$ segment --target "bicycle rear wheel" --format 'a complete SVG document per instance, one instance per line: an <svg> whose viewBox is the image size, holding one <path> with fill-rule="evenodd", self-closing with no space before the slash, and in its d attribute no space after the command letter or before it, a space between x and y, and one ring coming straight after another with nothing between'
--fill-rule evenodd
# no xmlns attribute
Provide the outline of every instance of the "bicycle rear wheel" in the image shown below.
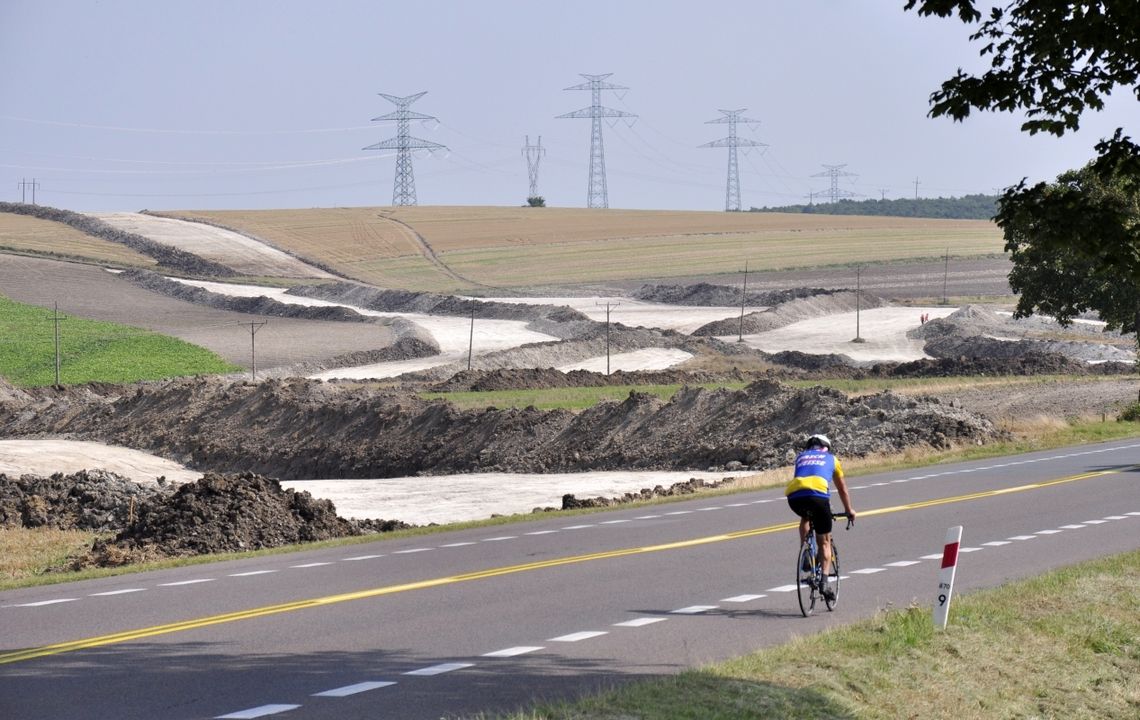
<svg viewBox="0 0 1140 720"><path fill-rule="evenodd" d="M796 583L799 606L804 617L809 616L813 611L817 599L816 578L816 554L814 544L806 540L801 544L796 563Z"/></svg>
<svg viewBox="0 0 1140 720"><path fill-rule="evenodd" d="M833 596L829 599L824 597L826 606L829 611L833 610L838 600L840 585L840 564L837 549L834 540L831 541L831 563L827 579L827 585L831 590Z"/></svg>

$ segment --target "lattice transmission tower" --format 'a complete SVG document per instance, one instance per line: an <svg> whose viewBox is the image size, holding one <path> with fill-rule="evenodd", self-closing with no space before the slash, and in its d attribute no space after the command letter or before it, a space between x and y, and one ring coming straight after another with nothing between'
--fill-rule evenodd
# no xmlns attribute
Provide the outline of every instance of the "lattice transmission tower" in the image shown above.
<svg viewBox="0 0 1140 720"><path fill-rule="evenodd" d="M839 189L838 182L839 177L856 177L856 174L843 171L842 168L846 167L846 164L836 165L828 165L824 164L826 171L812 175L812 177L830 177L830 187L828 191L822 192L814 192L811 196L820 195L826 195L831 203L835 203L842 197L853 197L857 194L844 189Z"/></svg>
<svg viewBox="0 0 1140 720"><path fill-rule="evenodd" d="M397 136L362 149L367 150L397 150L397 155L392 206L413 206L417 204L415 184L412 162L412 151L419 149L435 150L440 149L448 149L443 145L410 136L409 127L411 120L438 120L434 117L410 110L409 106L425 94L424 92L402 98L382 93L377 93L397 106L394 112L371 119L375 121L388 121L395 120L397 124Z"/></svg>
<svg viewBox="0 0 1140 720"><path fill-rule="evenodd" d="M529 190L528 199L538 197L538 174L541 157L545 154L545 150L541 144L541 136L538 136L537 145L531 145L529 141L529 136L526 136L526 143L523 149L523 153L527 161L529 181Z"/></svg>
<svg viewBox="0 0 1140 720"><path fill-rule="evenodd" d="M767 147L767 144L745 138L739 138L737 134L737 124L741 122L750 123L759 123L759 121L741 116L745 108L735 110L718 110L725 116L709 121L705 124L728 124L728 136L724 138L700 145L701 148L722 147L728 147L728 164L725 212L741 211L738 163L738 147Z"/></svg>
<svg viewBox="0 0 1140 720"><path fill-rule="evenodd" d="M566 88L564 90L589 90L592 94L592 102L590 106L576 111L557 116L556 119L573 118L592 118L589 180L587 198L587 208L609 208L602 131L602 117L637 117L636 114L604 107L601 103L601 90L628 90L629 88L604 81L613 73L598 75L581 74L588 82Z"/></svg>

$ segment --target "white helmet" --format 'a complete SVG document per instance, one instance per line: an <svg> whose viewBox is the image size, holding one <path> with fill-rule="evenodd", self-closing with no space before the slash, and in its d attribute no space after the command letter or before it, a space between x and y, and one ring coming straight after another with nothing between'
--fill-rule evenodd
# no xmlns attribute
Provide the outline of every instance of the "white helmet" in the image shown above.
<svg viewBox="0 0 1140 720"><path fill-rule="evenodd" d="M813 434L808 439L806 445L809 448L816 444L820 445L830 451L832 444L829 438L823 434Z"/></svg>

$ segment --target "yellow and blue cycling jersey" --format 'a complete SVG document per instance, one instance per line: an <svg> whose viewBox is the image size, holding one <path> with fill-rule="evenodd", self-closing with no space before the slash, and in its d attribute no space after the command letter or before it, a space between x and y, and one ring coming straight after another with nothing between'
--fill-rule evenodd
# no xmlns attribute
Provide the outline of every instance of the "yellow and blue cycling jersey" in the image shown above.
<svg viewBox="0 0 1140 720"><path fill-rule="evenodd" d="M839 459L828 451L821 449L811 449L800 453L795 460L793 479L786 486L785 491L786 497L806 497L813 496L829 498L830 481L834 478L842 479L844 475Z"/></svg>

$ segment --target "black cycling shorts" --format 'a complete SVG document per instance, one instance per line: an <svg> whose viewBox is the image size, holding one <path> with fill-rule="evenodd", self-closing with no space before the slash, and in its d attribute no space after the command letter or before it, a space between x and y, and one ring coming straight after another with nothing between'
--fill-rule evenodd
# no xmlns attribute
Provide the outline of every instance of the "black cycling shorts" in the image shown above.
<svg viewBox="0 0 1140 720"><path fill-rule="evenodd" d="M788 497L789 506L799 517L811 518L816 534L827 534L832 532L833 526L832 512L829 498L814 496Z"/></svg>

